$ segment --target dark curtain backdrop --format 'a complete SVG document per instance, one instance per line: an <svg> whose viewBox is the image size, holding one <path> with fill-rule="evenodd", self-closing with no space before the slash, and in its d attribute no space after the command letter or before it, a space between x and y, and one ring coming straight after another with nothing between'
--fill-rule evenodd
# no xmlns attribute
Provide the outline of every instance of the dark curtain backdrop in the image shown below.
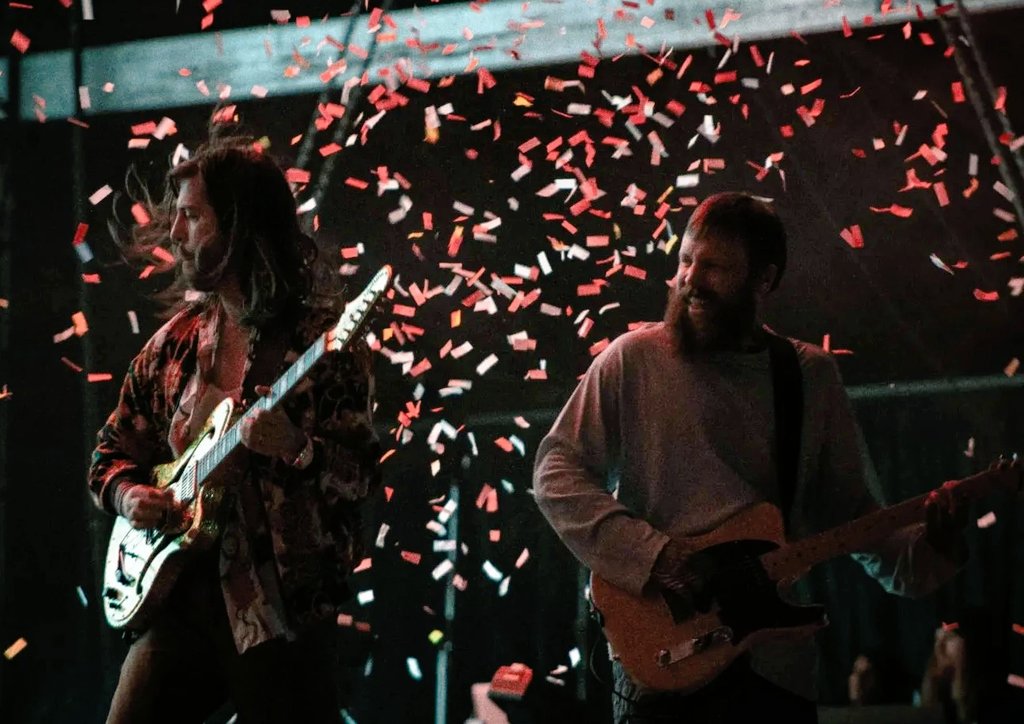
<svg viewBox="0 0 1024 724"><path fill-rule="evenodd" d="M757 68L744 45L732 66L761 85L715 89L716 104L707 106L689 84L712 81L722 48L676 52L674 62L694 56L682 81L669 72L651 86L651 58L605 59L582 89L545 90L546 77L576 79L576 65L501 74L494 88L478 94L476 76L461 77L390 112L341 154L318 210L316 238L330 264L340 265L339 248L364 244L354 288L383 260L396 265L403 290L445 287L454 277L440 262L506 276L544 251L555 270L517 288L542 288L540 301L513 314L499 295L496 314L475 310L465 283L450 295L439 291L407 319L386 307L376 327L415 325L424 334L383 340L388 350L431 360L432 369L414 379L384 356L379 357L379 426L394 454L384 465L385 485L367 511L373 566L352 579L356 592L374 590L374 603L348 607L373 633L348 632L346 650L353 715L358 722L432 721L436 651L450 645L450 722L469 716L469 684L488 679L498 666L518 659L544 674L581 658L551 689L585 697L580 721L601 721L609 693L585 669L604 670L597 632L580 616L578 568L541 519L529 493L532 455L551 418L591 359L591 344L622 333L632 321L659 318L674 260L653 237L659 198L667 200L672 231L682 232L690 197L740 187L774 198L791 231L791 263L784 283L765 313L779 331L820 343L829 333L848 384L999 374L1021 350L1020 301L1005 286L1019 271L1020 243L996 241L1007 226L991 212L1009 205L991 189L998 177L972 111L949 97L957 72L940 47L920 43L919 29L941 38L938 27L925 23L906 41L899 27L757 43L764 58L775 52L773 73ZM126 364L157 325L153 280L141 281L120 261L103 227L115 211L130 219L124 199L72 213L71 133L65 121L11 124L14 219L9 308L0 311L11 338L6 416L1 645L25 638L29 646L12 660L0 659L0 720L7 722L101 722L125 646L104 624L96 601L109 520L91 507L83 483L88 454L82 436L103 422L85 417L82 390L92 383L102 411L112 408ZM1024 620L1017 571L1022 563L1017 502L994 500L976 503L972 513L996 512L996 526L971 532L972 561L954 584L922 602L888 598L849 561L837 561L811 577L816 596L829 607L832 624L821 636L823 702L843 703L846 671L857 652L879 649L896 659L911 680L919 676L936 626L978 609L988 614L1006 670L1024 674L1021 637L1009 625ZM999 452L1021 449L1021 393L1004 391L857 402L857 409L884 498L895 502L977 469ZM105 184L123 190L125 168L134 163L144 177L157 181L176 144L201 139L209 107L88 117L83 166L86 195ZM648 121L642 132L657 130L669 156L653 167L647 141L632 141L621 113L609 129L591 116L566 115L569 102L613 107L601 91L624 97L636 86L663 111L676 98L687 110L670 130ZM294 97L238 102L239 113L291 166L296 152L289 139L306 131L316 98ZM455 483L460 488L458 573L465 579L451 627L443 621L444 585L430 574L441 558L426 527ZM1009 117L1020 119L1020 12L978 17L979 34L997 81L1008 86ZM545 147L561 137L560 154L581 129L596 145L593 166L586 165L585 143L574 147L574 163L607 194L593 205L607 215L570 215L564 190L552 197L536 193L570 172L556 168ZM143 151L126 149L131 125L167 114L177 121L178 134ZM78 309L82 272L101 274L101 284L88 286L89 333L55 345ZM939 122L948 124L947 162L938 169L907 158L929 142ZM931 189L900 193L909 167L929 181L944 180L953 203L941 209ZM425 108L447 103L460 118L444 117L437 144L423 142ZM70 244L78 222L86 222L96 261L82 267ZM589 235L610 237L585 260L561 259L559 244L585 245ZM486 222L485 210L502 217L497 243L473 240L472 225ZM536 136L532 173L514 183L520 145ZM364 97L345 112L357 139L373 109ZM409 190L377 192L378 168L411 182ZM620 205L633 182L647 194L643 216ZM399 413L421 401L410 441L397 430ZM796 111L819 97L827 101L822 115L808 128ZM707 114L723 126L717 143L694 137ZM979 190L965 199L970 153L980 156ZM431 425L442 418L461 432L427 445ZM781 151L780 169L758 182L754 168ZM508 336L526 330L537 349L514 353ZM670 188L694 164L702 179L696 189ZM439 354L448 339L474 345L465 358ZM868 210L895 203L915 209L909 220ZM387 222L404 192L414 204L404 222ZM852 250L839 235L859 223L866 246ZM606 135L630 140L632 155L615 159ZM578 297L577 286L599 279L609 282L597 297ZM615 261L644 270L647 279L608 274ZM473 389L454 397L439 394L453 380L473 380ZM485 485L497 490L498 510L475 504ZM449 239L461 223L466 238L457 257L448 256ZM968 262L951 277L928 258ZM977 302L973 289L1001 292L998 302ZM475 368L493 351L500 361L483 376ZM523 454L496 445L514 435L523 443ZM507 589L484 573L487 562L507 578ZM581 337L578 316L585 309L595 324ZM798 89L820 76L823 89L805 96ZM86 372L110 372L113 381L88 383ZM547 381L525 381L527 371L544 368ZM130 332L128 310L138 312L140 334ZM316 176L323 159L315 151L307 167ZM462 221L453 201L474 207ZM559 308L555 316L539 312L542 301ZM705 160L721 158L726 167L706 169ZM344 183L350 177L369 183L365 190ZM422 212L433 213L433 229L425 229ZM902 147L895 124L908 127ZM76 372L88 356L95 368ZM962 454L974 437L974 458Z"/></svg>

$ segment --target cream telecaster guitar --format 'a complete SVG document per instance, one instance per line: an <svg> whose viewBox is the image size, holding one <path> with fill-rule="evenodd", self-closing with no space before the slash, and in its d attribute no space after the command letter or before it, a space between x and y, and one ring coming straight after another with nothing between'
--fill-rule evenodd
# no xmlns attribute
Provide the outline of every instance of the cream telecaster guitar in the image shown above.
<svg viewBox="0 0 1024 724"><path fill-rule="evenodd" d="M692 692L709 683L747 649L763 641L811 634L828 623L822 606L797 606L784 601L778 590L804 575L816 564L846 554L863 550L904 526L924 520L927 493L791 544L785 542L781 517L777 508L764 502L742 511L708 534L684 539L687 548L708 553L717 566L710 585L712 595L717 591L724 604L716 597L700 612L689 598L656 591L637 597L593 574L591 596L614 654L636 683L650 690ZM958 481L959 490L971 498L1002 487L1020 490L1021 465L1004 462L989 470Z"/></svg>
<svg viewBox="0 0 1024 724"><path fill-rule="evenodd" d="M104 574L103 605L107 621L113 628L138 628L143 627L166 596L191 553L211 547L220 535L222 502L235 474L231 469L242 447L240 439L241 420L254 409L270 410L281 401L325 353L342 350L357 338L374 307L390 284L392 268L386 264L375 275L360 295L347 305L335 326L320 336L272 386L270 395L260 399L243 414L238 415L231 397L223 400L208 417L201 432L178 459L154 468L151 475L152 485L173 490L176 499L186 505L181 521L160 529L135 529L123 516L116 519L108 546Z"/></svg>

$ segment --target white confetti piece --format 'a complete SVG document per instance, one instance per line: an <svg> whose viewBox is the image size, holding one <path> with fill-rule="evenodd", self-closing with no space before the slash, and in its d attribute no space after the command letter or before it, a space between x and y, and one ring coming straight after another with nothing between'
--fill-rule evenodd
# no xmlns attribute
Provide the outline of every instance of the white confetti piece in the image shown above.
<svg viewBox="0 0 1024 724"><path fill-rule="evenodd" d="M384 546L385 539L389 531L389 525L386 523L382 523L378 531L375 544L377 548L383 548Z"/></svg>
<svg viewBox="0 0 1024 724"><path fill-rule="evenodd" d="M454 569L454 565L451 560L445 559L438 564L433 570L431 575L435 580L439 580Z"/></svg>
<svg viewBox="0 0 1024 724"><path fill-rule="evenodd" d="M407 657L407 668L410 675L414 680L418 681L422 680L423 676L418 660L413 657Z"/></svg>
<svg viewBox="0 0 1024 724"><path fill-rule="evenodd" d="M546 254L543 251L537 254L538 263L543 274L546 275L550 275L552 272L552 268L547 258Z"/></svg>
<svg viewBox="0 0 1024 724"><path fill-rule="evenodd" d="M977 520L977 524L978 528L982 529L986 529L990 527L996 523L996 517L994 512L989 512L982 516Z"/></svg>
<svg viewBox="0 0 1024 724"><path fill-rule="evenodd" d="M504 574L487 559L482 566L482 570L489 579L495 582L499 582L504 578Z"/></svg>
<svg viewBox="0 0 1024 724"><path fill-rule="evenodd" d="M481 376L485 374L499 361L497 355L492 353L476 366L476 373Z"/></svg>
<svg viewBox="0 0 1024 724"><path fill-rule="evenodd" d="M374 593L372 589L367 589L367 590L359 592L357 595L358 604L362 605L366 605L374 601Z"/></svg>
<svg viewBox="0 0 1024 724"><path fill-rule="evenodd" d="M96 191L89 197L89 201L92 205L96 205L112 193L112 189L109 185L105 185Z"/></svg>
<svg viewBox="0 0 1024 724"><path fill-rule="evenodd" d="M82 264L87 263L94 258L91 248L87 242L83 241L82 242L74 243L73 247Z"/></svg>

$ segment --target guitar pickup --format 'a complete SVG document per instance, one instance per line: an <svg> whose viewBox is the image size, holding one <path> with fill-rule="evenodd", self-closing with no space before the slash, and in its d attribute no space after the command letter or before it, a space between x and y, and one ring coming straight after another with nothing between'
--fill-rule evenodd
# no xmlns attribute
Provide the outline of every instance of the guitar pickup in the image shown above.
<svg viewBox="0 0 1024 724"><path fill-rule="evenodd" d="M727 626L721 626L700 636L689 639L669 648L659 650L655 656L656 664L663 669L683 660L699 654L716 645L723 643L730 643L733 638L733 630Z"/></svg>

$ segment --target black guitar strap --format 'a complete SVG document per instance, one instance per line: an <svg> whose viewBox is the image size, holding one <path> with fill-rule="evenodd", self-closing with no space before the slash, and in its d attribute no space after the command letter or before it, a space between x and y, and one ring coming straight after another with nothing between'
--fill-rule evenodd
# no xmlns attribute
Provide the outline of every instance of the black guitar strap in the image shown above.
<svg viewBox="0 0 1024 724"><path fill-rule="evenodd" d="M768 333L768 346L773 382L773 391L775 418L775 446L780 504L787 531L790 526L790 520L797 481L804 407L802 375L795 347L788 339L773 333Z"/></svg>

